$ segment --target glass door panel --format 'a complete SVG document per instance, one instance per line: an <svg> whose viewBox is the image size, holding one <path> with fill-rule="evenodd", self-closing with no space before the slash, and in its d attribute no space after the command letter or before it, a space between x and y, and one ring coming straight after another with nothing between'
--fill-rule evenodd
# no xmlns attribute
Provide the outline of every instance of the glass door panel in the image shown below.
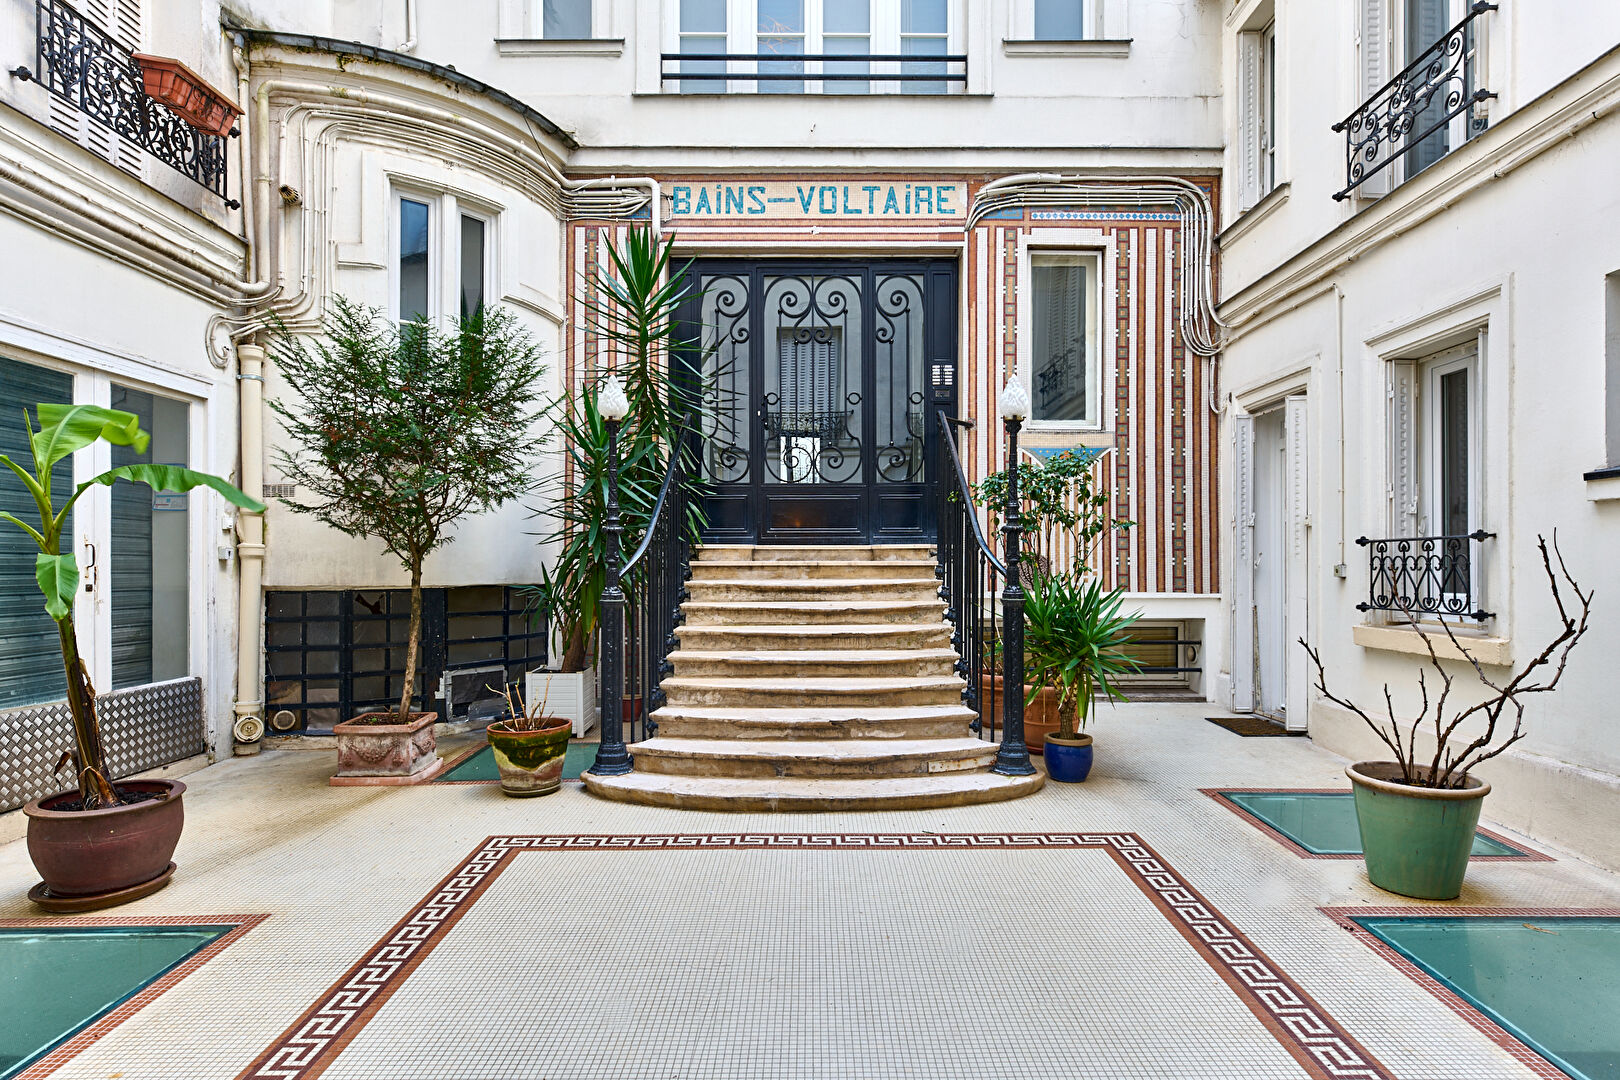
<svg viewBox="0 0 1620 1080"><path fill-rule="evenodd" d="M925 433L924 398L926 350L924 319L925 295L923 275L918 273L877 274L874 284L874 389L876 480L878 484L919 483L925 478Z"/></svg>
<svg viewBox="0 0 1620 1080"><path fill-rule="evenodd" d="M862 285L859 275L845 276L767 276L763 285L763 334L770 354L765 364L763 388L766 483L798 485L857 484L863 480Z"/></svg>

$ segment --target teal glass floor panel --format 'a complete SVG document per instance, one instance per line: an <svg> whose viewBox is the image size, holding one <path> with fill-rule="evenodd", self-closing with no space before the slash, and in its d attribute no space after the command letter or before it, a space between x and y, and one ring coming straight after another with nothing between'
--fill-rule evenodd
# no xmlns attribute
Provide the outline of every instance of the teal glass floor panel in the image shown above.
<svg viewBox="0 0 1620 1080"><path fill-rule="evenodd" d="M30 1064L234 928L229 925L42 928L0 928L0 1046L0 1080L20 1073Z"/></svg>
<svg viewBox="0 0 1620 1080"><path fill-rule="evenodd" d="M433 781L437 783L442 782L499 781L499 775L491 749L486 745L462 762ZM597 743L571 743L567 748L562 779L568 780L579 779L581 773L594 763L597 750Z"/></svg>
<svg viewBox="0 0 1620 1080"><path fill-rule="evenodd" d="M1531 916L1352 916L1353 920L1575 1080L1620 1080L1620 917Z"/></svg>
<svg viewBox="0 0 1620 1080"><path fill-rule="evenodd" d="M1305 792L1273 791L1263 792L1221 791L1220 795L1314 855L1361 855L1362 848L1352 792ZM1529 853L1477 832L1471 850L1471 856L1510 857L1529 857Z"/></svg>

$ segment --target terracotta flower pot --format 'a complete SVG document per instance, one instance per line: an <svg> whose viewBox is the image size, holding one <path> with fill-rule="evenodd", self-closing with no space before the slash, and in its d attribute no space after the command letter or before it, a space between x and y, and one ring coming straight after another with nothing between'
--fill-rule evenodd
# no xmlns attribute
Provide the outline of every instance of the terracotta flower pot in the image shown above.
<svg viewBox="0 0 1620 1080"><path fill-rule="evenodd" d="M116 783L116 788L123 793L148 793L156 797L134 803L92 810L62 810L56 808L81 798L76 790L31 801L23 808L27 821L27 848L50 898L84 899L81 909L97 906L92 899L106 895L114 903L143 894L137 887L166 878L184 823L182 797L187 786L176 780L133 780ZM118 899L109 895L128 891L132 894Z"/></svg>
<svg viewBox="0 0 1620 1080"><path fill-rule="evenodd" d="M1401 766L1393 762L1358 762L1345 769L1351 781L1368 877L1375 886L1400 895L1427 900L1450 900L1460 894L1484 798L1491 787L1472 775L1464 789L1425 788L1401 783Z"/></svg>
<svg viewBox="0 0 1620 1080"><path fill-rule="evenodd" d="M560 788L567 747L573 724L566 718L545 717L540 720L546 726L533 730L511 730L505 721L489 724L486 732L500 776L502 792L515 797L529 797L550 794Z"/></svg>
<svg viewBox="0 0 1620 1080"><path fill-rule="evenodd" d="M414 778L434 767L439 760L436 750L436 737L433 726L438 717L435 712L413 713L408 724L385 722L395 714L383 713L365 714L334 726L339 766L337 778Z"/></svg>
<svg viewBox="0 0 1620 1080"><path fill-rule="evenodd" d="M205 80L176 59L136 53L132 56L141 72L144 92L153 99L161 102L193 126L210 134L227 137L242 111L228 98L211 87Z"/></svg>
<svg viewBox="0 0 1620 1080"><path fill-rule="evenodd" d="M1043 687L1034 702L1026 705L1024 716L1025 740L1030 753L1043 753L1045 738L1059 731L1059 696L1052 687ZM1001 676L980 675L980 709L989 709L993 692L995 714L993 720L998 731L1002 725L1003 680ZM991 717L980 713L986 726L990 723ZM1026 698L1030 687L1025 687Z"/></svg>

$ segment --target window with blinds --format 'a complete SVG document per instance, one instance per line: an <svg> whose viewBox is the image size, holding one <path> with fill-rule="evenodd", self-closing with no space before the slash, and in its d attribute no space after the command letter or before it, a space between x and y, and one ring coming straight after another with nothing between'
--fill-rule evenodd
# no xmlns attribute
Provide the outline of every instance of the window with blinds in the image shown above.
<svg viewBox="0 0 1620 1080"><path fill-rule="evenodd" d="M0 709L59 699L66 695L56 623L44 612L44 602L35 580L36 544L27 534L9 523L0 523ZM35 403L71 403L74 383L69 374L0 357L0 401L22 405L36 425ZM0 452L26 466L32 461L27 433L18 414L8 409L10 415L0 422ZM0 469L0 507L26 521L35 516L33 500L19 479L7 469ZM51 473L53 492L72 491L72 457L58 463ZM64 528L65 544L72 544L72 520Z"/></svg>

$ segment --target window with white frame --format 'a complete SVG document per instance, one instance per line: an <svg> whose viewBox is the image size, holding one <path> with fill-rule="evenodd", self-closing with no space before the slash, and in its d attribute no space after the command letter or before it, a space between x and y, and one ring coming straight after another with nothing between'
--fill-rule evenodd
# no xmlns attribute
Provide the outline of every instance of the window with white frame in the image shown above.
<svg viewBox="0 0 1620 1080"><path fill-rule="evenodd" d="M1249 208L1274 189L1278 181L1277 156L1277 57L1276 24L1271 15L1272 5L1268 3L1256 9L1245 30L1238 34L1238 124L1239 178L1238 191L1240 210Z"/></svg>
<svg viewBox="0 0 1620 1080"><path fill-rule="evenodd" d="M1085 0L1032 0L1032 40L1065 41L1085 39Z"/></svg>
<svg viewBox="0 0 1620 1080"><path fill-rule="evenodd" d="M401 322L447 318L468 318L489 301L492 295L493 217L481 208L470 206L450 195L431 195L402 190L395 195L391 243L394 315Z"/></svg>
<svg viewBox="0 0 1620 1080"><path fill-rule="evenodd" d="M681 93L720 93L725 92L862 94L875 92L946 93L953 83L942 78L950 69L945 57L958 51L958 0L674 0L673 49L681 55L678 74L691 77L674 80ZM904 79L867 77L902 75ZM874 55L900 59L871 60Z"/></svg>
<svg viewBox="0 0 1620 1080"><path fill-rule="evenodd" d="M1611 469L1620 469L1620 270L1607 275L1605 279L1605 328L1606 464Z"/></svg>
<svg viewBox="0 0 1620 1080"><path fill-rule="evenodd" d="M1035 251L1030 254L1028 361L1033 421L1078 426L1100 425L1101 371L1097 310L1100 261L1096 254L1067 251Z"/></svg>
<svg viewBox="0 0 1620 1080"><path fill-rule="evenodd" d="M533 7L537 8L540 18L535 36L550 39L579 40L588 39L593 36L592 14L592 0L531 0Z"/></svg>

